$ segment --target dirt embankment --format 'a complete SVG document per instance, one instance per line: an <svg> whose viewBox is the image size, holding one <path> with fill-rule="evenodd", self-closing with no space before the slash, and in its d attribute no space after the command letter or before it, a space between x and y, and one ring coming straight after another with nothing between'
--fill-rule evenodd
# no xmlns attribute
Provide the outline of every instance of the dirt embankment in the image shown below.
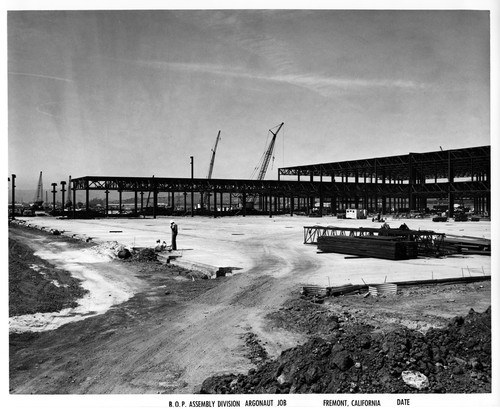
<svg viewBox="0 0 500 409"><path fill-rule="evenodd" d="M463 302L467 299L470 304L480 306L489 299L490 282L480 284L454 285L400 291L398 295L364 299L360 296L331 299L324 306L304 300L293 300L280 310L267 315L273 324L290 330L307 334L310 338L306 343L285 351L275 360L266 359L245 375L231 374L207 379L202 386L202 393L233 394L254 393L258 394L275 393L411 393L415 392L432 393L491 393L491 308L477 312L472 309L466 314L452 319L421 313L427 301L439 295L442 305L448 302ZM403 374L424 374L427 382L421 390L404 382ZM412 301L420 306L420 319L413 316L410 308L396 309L397 305L407 306L403 299Z"/></svg>
<svg viewBox="0 0 500 409"><path fill-rule="evenodd" d="M87 292L81 285L81 281L71 276L69 272L56 268L51 264L41 258L34 255L33 249L24 243L21 237L10 234L8 242L9 246L9 317L27 314L54 312L67 308L74 308L77 304L76 300L80 298Z"/></svg>
<svg viewBox="0 0 500 409"><path fill-rule="evenodd" d="M193 279L188 271L172 266L166 266L157 261L154 252L143 251L126 260L117 260L98 266L106 273L112 272L120 280L128 280L132 277L142 283L136 294L127 301L111 307L107 312L76 322L71 322L51 331L14 333L9 334L9 372L11 393L61 394L80 393L169 393L188 387L181 378L184 368L166 363L159 368L154 356L164 355L163 351L168 351L176 314L182 314L186 302L221 284L224 280ZM47 311L57 311L74 305L80 296L80 292L68 293L68 287L48 287L49 279L57 279L60 284L73 280L75 286L79 283L67 273L34 255L34 248L49 246L55 241L81 249L87 249L94 246L26 228L14 228L10 233L12 241L11 251L12 265L11 274L23 290L10 289L10 301L12 314L39 312L43 305L48 305ZM137 381L138 372L149 374L149 381ZM30 267L32 262L45 267L36 271ZM55 290L49 297L47 291L40 291L40 287ZM65 289L63 296L55 292L60 288ZM20 309L24 304L30 308ZM139 371L141 365L146 367Z"/></svg>

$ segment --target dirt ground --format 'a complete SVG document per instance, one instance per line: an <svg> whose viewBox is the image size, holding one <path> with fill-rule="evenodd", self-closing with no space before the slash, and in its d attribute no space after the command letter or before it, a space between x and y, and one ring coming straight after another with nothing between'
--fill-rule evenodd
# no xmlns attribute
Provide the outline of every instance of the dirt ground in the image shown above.
<svg viewBox="0 0 500 409"><path fill-rule="evenodd" d="M420 334L432 333L431 327L447 329L453 317L466 316L471 309L482 313L491 305L491 287L489 282L407 289L394 296L374 297L351 296L331 298L321 305L301 298L296 282L279 279L276 275L268 275L258 266L242 274L209 280L190 275L184 271L154 261L115 260L105 263L95 263L91 266L104 274L120 274L134 291L126 301L115 304L104 313L92 314L89 318L68 323L50 331L10 333L9 390L11 394L118 394L194 393L202 391L202 383L214 375L251 374L282 356L283 352L311 342L331 342L323 340L334 335L340 340L354 328L363 328L364 333L392 334L396 331L411 331L410 342ZM26 228L9 228L10 239L22 245L11 246L11 260L19 251L30 256L18 258L26 261L24 271L39 274L29 264L43 264L26 249L34 251L53 247L55 241L69 240ZM491 386L488 369L487 351L482 351L480 365L465 361L462 366L475 365L479 391L487 391ZM314 267L303 265L301 254L285 261L276 256L268 261L266 268L274 271L284 264L291 274L299 274L301 269ZM27 294L11 291L11 306L22 304L16 298ZM261 248L261 244L250 239L245 243L251 252ZM89 244L72 241L71 248L89 249ZM320 392L313 389L291 390L288 384L288 392ZM447 384L443 389L436 388L434 392L452 391ZM69 304L78 294L81 288L68 297ZM23 264L17 264L15 272L23 271ZM270 388L265 393L280 391ZM491 334L489 344L491 357Z"/></svg>
<svg viewBox="0 0 500 409"><path fill-rule="evenodd" d="M398 294L366 298L360 295L326 299L320 305L317 299L292 299L276 312L268 314L269 324L306 334L309 341L283 352L275 359L268 357L264 345L252 338L253 359L257 366L246 374L235 374L212 377L203 382L202 392L219 394L348 393L490 393L492 372L491 347L491 310L485 298L490 292L490 281L465 285L425 286L414 289L401 289ZM427 386L421 389L406 384L401 376L405 372L420 373L427 377ZM457 308L449 305L457 302L476 306L477 310L471 309L463 316L457 316ZM422 313L422 305L430 306Z"/></svg>
<svg viewBox="0 0 500 409"><path fill-rule="evenodd" d="M80 281L71 276L69 272L54 268L49 262L33 255L33 249L26 245L20 235L9 238L9 316L59 311L62 309L76 306L76 299L82 297L85 293ZM80 248L81 243L75 242L75 246Z"/></svg>

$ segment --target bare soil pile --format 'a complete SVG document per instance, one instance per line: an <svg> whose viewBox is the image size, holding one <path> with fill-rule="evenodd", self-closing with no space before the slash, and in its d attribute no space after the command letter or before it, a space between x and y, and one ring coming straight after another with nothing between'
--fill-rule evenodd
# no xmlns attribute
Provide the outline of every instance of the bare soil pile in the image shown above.
<svg viewBox="0 0 500 409"><path fill-rule="evenodd" d="M319 314L317 321L325 330L322 337L314 336L305 344L285 351L276 359L248 372L248 374L218 376L207 379L202 385L201 393L234 394L255 393L259 394L276 393L486 393L491 392L491 308L482 313L472 310L464 317L457 317L451 320L446 328L430 329L426 334L403 327L385 332L365 324L339 325L343 318ZM420 390L405 383L402 377L403 371L416 371L428 378L428 387Z"/></svg>
<svg viewBox="0 0 500 409"><path fill-rule="evenodd" d="M158 260L158 256L154 249L150 248L145 248L132 252L132 261L143 262L157 262Z"/></svg>

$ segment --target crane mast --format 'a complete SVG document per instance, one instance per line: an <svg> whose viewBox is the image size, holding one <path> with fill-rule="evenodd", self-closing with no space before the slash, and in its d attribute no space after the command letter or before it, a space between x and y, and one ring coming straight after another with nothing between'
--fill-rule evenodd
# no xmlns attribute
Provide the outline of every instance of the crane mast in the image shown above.
<svg viewBox="0 0 500 409"><path fill-rule="evenodd" d="M215 159L216 152L220 138L221 131L219 130L214 146L214 147L211 151L211 156L208 173L207 178L207 179L211 179L213 171ZM204 202L205 204L210 196L210 192L206 192L201 194L201 199L202 207L204 206Z"/></svg>
<svg viewBox="0 0 500 409"><path fill-rule="evenodd" d="M209 168L207 179L211 179L213 170L216 152L219 140L220 140L220 135L221 131L219 130L214 147L212 150L211 158Z"/></svg>
<svg viewBox="0 0 500 409"><path fill-rule="evenodd" d="M266 151L265 151L261 167L258 175L257 180L263 180L267 171L267 170L273 151L277 135L284 124L284 122L282 122L279 126L276 132L269 130L273 136L271 141Z"/></svg>

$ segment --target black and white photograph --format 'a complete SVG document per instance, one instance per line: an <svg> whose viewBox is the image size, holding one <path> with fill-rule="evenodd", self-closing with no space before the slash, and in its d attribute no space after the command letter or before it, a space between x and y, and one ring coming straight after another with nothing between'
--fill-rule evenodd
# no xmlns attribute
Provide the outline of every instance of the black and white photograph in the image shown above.
<svg viewBox="0 0 500 409"><path fill-rule="evenodd" d="M59 2L7 1L4 13L4 198L8 218L4 232L4 348L3 399L10 408L77 407L171 408L500 407L498 359L498 256L491 247L498 239L498 145L499 4L492 0L442 1L178 2Z"/></svg>

